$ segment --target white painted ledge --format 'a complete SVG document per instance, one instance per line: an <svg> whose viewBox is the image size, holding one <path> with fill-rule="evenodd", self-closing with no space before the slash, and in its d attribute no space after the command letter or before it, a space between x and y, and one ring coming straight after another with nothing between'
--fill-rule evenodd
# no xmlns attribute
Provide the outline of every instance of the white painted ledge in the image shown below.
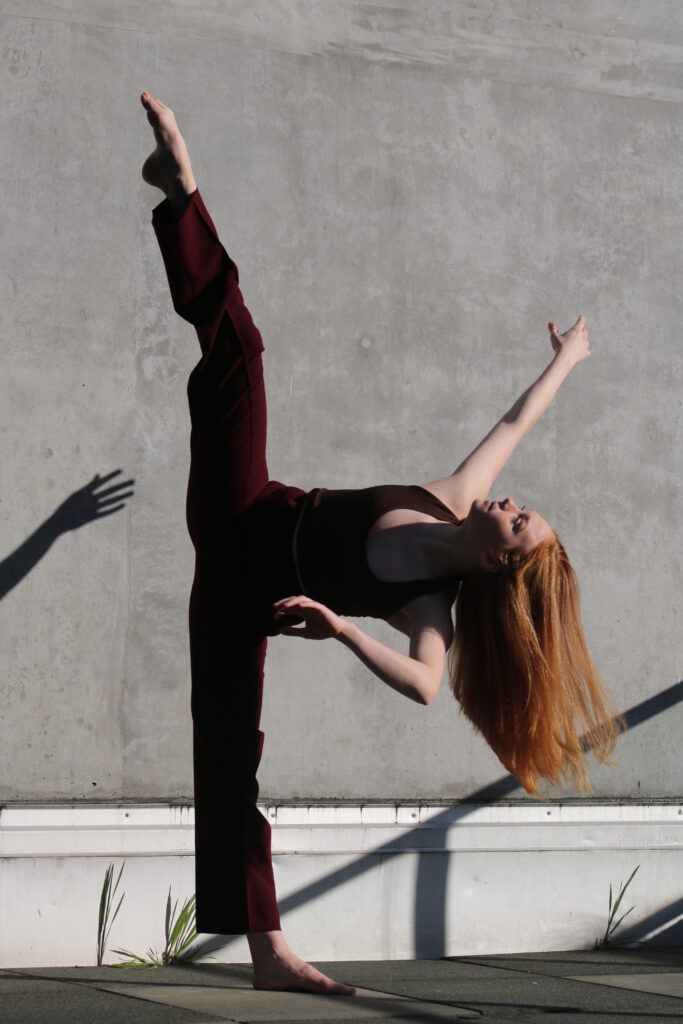
<svg viewBox="0 0 683 1024"><path fill-rule="evenodd" d="M683 898L683 806L672 804L576 804L507 804L482 806L376 805L262 805L272 827L274 865L285 930L303 956L320 959L390 958L577 948L591 944L604 931L609 890L641 865L627 897L636 907L628 922L642 925L643 935L666 931L666 909ZM126 863L120 889L127 894L109 944L142 951L163 944L163 917L169 886L180 901L194 891L193 808L169 805L11 806L0 809L0 967L86 964L94 962L99 895L107 862ZM248 959L244 939L231 939L215 958L225 962Z"/></svg>
<svg viewBox="0 0 683 1024"><path fill-rule="evenodd" d="M387 852L523 851L680 849L683 842L683 807L675 804L629 804L503 805L444 807L425 805L262 805L261 809L272 826L274 855ZM194 808L187 806L151 805L143 806L10 806L0 809L0 857L194 856Z"/></svg>

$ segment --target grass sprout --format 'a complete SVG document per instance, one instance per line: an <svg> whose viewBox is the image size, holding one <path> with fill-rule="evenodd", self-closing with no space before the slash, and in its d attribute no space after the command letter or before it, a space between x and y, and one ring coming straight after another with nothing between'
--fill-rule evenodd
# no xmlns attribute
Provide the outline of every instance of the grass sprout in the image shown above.
<svg viewBox="0 0 683 1024"><path fill-rule="evenodd" d="M105 873L100 900L98 920L97 953L97 967L101 966L109 933L118 913L125 894L122 894L112 914L112 908L125 864L125 859L113 885L114 863L110 863Z"/></svg>
<svg viewBox="0 0 683 1024"><path fill-rule="evenodd" d="M639 864L633 871L625 883L620 883L620 887L618 895L613 906L613 896L612 885L610 884L609 898L608 917L606 929L603 937L601 941L596 941L596 946L604 948L608 947L612 944L611 938L616 930L625 918L635 909L635 905L631 907L615 920L623 898L629 886L640 866Z"/></svg>
<svg viewBox="0 0 683 1024"><path fill-rule="evenodd" d="M204 950L192 950L191 946L197 937L195 918L196 910L196 896L194 895L185 901L179 912L177 911L178 903L172 904L170 887L166 907L165 930L165 948L161 954L151 948L145 957L122 948L113 951L127 959L115 965L119 967L154 968L174 964L195 962L206 955Z"/></svg>

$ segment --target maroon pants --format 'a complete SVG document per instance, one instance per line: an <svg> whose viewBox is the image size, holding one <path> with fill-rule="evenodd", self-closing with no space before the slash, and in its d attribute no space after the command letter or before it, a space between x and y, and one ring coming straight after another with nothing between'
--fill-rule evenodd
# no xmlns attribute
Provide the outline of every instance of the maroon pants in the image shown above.
<svg viewBox="0 0 683 1024"><path fill-rule="evenodd" d="M261 357L263 342L242 300L236 267L224 251L198 191L177 221L167 200L154 210L153 222L167 272L175 310L196 327L202 355L187 384L191 419L191 463L187 502L187 520L197 559L190 603L190 634L194 752L197 930L229 934L280 928L271 863L269 825L256 806L258 791L256 777L264 736L259 732L266 639L273 629L273 601L298 591L290 541L305 492L269 480L266 459L266 405Z"/></svg>

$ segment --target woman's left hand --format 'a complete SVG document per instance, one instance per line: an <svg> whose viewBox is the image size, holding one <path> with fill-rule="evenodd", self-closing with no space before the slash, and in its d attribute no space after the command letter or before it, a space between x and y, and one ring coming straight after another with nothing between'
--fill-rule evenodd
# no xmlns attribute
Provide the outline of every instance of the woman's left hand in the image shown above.
<svg viewBox="0 0 683 1024"><path fill-rule="evenodd" d="M581 314L574 326L564 333L560 334L554 322L549 322L548 327L550 334L550 340L555 354L563 353L570 359L572 366L590 356L588 335L585 326L585 317Z"/></svg>
<svg viewBox="0 0 683 1024"><path fill-rule="evenodd" d="M279 635L296 636L310 639L321 640L339 636L342 632L345 621L339 616L326 606L303 595L299 595L281 600L275 603L275 623L285 618L286 624L281 625L278 631ZM296 624L289 621L292 616L296 619Z"/></svg>

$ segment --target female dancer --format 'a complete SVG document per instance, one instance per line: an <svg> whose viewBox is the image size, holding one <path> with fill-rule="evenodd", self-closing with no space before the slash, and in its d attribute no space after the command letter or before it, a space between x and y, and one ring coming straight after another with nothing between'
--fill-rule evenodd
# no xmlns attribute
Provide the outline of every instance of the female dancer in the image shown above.
<svg viewBox="0 0 683 1024"><path fill-rule="evenodd" d="M583 639L574 574L556 534L538 512L519 507L511 500L485 500L493 482L519 442L545 410L571 369L590 354L583 316L565 335L549 324L554 359L451 476L420 486L384 486L358 490L305 492L269 479L265 456L266 417L261 338L241 297L236 267L223 249L196 186L187 150L171 110L147 92L141 98L158 145L143 166L143 178L167 195L152 215L176 311L196 327L202 354L187 383L192 427L187 517L197 559L190 608L196 840L197 926L200 931L248 935L256 988L294 988L353 995L353 988L330 980L294 955L281 933L271 865L269 825L256 807L256 774L264 738L259 727L266 638L277 633L342 642L386 684L419 703L428 704L437 693L450 651L451 685L464 710L504 763L531 792L542 778L554 783L569 775L582 786L586 782L583 749L587 742L602 759L608 758L618 731ZM345 615L382 617L409 637L409 655L400 654L367 635ZM456 600L455 632L450 613Z"/></svg>

